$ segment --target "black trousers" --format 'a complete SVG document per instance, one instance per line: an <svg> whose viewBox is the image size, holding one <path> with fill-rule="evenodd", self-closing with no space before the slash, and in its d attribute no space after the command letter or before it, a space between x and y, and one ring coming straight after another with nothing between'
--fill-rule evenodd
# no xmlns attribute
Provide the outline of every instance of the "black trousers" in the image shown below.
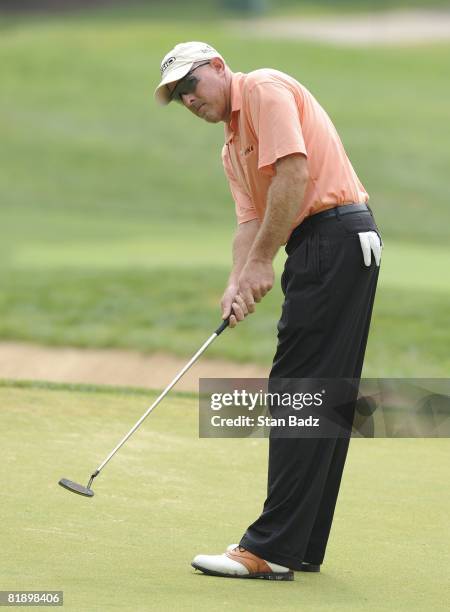
<svg viewBox="0 0 450 612"><path fill-rule="evenodd" d="M358 231L378 231L370 210L340 214L337 208L333 217L314 216L307 218L293 233L286 246L288 255L281 281L285 298L278 327L278 343L270 378L360 378L379 271L373 260L370 267L364 266ZM318 564L323 562L350 438L269 438L268 491L262 514L248 529L241 540L240 545L266 560L299 570L303 561Z"/></svg>

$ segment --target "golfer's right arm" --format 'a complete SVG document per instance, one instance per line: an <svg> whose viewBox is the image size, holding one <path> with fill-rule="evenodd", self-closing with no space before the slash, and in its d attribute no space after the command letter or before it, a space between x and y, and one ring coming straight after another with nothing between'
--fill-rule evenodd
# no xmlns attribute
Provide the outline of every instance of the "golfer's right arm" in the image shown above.
<svg viewBox="0 0 450 612"><path fill-rule="evenodd" d="M224 319L230 316L230 327L235 327L237 321L241 321L249 311L244 301L238 294L238 279L243 268L247 262L247 258L260 227L260 223L249 194L243 188L237 179L234 172L226 143L222 150L222 160L224 169L235 205L238 224L234 238L232 251L233 257L233 263L227 287L221 299L222 315Z"/></svg>
<svg viewBox="0 0 450 612"><path fill-rule="evenodd" d="M226 289L221 300L222 314L224 319L230 315L233 302L233 313L230 318L230 327L234 327L238 321L242 321L245 316L249 312L243 300L237 295L238 291L238 282L239 276L243 268L247 261L248 254L250 251L260 227L260 222L256 218L247 222L239 224L234 237L232 250L233 258L233 264Z"/></svg>

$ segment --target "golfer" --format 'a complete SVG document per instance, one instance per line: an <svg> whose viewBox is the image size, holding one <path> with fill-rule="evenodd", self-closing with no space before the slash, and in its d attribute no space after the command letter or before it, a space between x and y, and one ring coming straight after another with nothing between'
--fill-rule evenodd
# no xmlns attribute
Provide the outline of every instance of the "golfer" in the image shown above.
<svg viewBox="0 0 450 612"><path fill-rule="evenodd" d="M230 328L255 311L255 304L262 300L274 283L273 258L284 244L287 256L281 282L284 298L278 329L278 343L270 376L270 380L290 378L360 378L377 282L382 245L372 213L367 204L369 197L350 163L336 129L327 114L310 92L294 78L277 70L261 69L248 73L232 72L221 55L209 45L201 42L180 43L164 57L161 66L161 81L155 92L155 99L164 106L174 101L209 123L224 122L225 142L222 152L222 161L236 209L237 227L233 243L233 266L221 302L223 318L230 317ZM249 526L238 544L231 545L220 555L198 554L191 564L206 574L229 577L292 580L294 570L319 571L324 558L349 442L349 436L342 438L270 438L267 498L261 515Z"/></svg>

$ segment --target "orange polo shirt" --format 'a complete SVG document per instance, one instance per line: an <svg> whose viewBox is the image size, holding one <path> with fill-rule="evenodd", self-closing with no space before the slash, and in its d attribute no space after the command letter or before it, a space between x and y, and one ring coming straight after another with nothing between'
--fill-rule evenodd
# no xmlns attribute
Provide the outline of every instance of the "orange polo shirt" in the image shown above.
<svg viewBox="0 0 450 612"><path fill-rule="evenodd" d="M232 113L230 123L225 125L225 144L222 151L222 160L235 204L238 223L242 223L255 219L262 220L265 212L268 188L275 173L275 161L290 154L299 153L306 157L310 176L303 201L299 203L299 210L292 228L296 227L305 217L336 206L348 203L367 203L369 197L350 163L336 129L327 114L310 92L293 78L277 70L261 69L247 74L235 73L232 78L231 93L231 103Z"/></svg>

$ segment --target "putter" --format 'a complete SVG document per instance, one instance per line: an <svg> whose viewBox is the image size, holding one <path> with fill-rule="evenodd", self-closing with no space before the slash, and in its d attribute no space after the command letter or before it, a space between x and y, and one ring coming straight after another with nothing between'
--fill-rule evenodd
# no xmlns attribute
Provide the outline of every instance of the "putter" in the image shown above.
<svg viewBox="0 0 450 612"><path fill-rule="evenodd" d="M213 341L224 331L229 324L229 318L224 320L221 324L195 354L191 359L175 377L142 416L130 430L91 475L87 485L85 486L64 478L60 479L58 484L68 490L79 495L87 497L94 497L94 492L91 488L92 482L100 473L110 460L130 437L139 427L142 423L173 387L199 358Z"/></svg>

